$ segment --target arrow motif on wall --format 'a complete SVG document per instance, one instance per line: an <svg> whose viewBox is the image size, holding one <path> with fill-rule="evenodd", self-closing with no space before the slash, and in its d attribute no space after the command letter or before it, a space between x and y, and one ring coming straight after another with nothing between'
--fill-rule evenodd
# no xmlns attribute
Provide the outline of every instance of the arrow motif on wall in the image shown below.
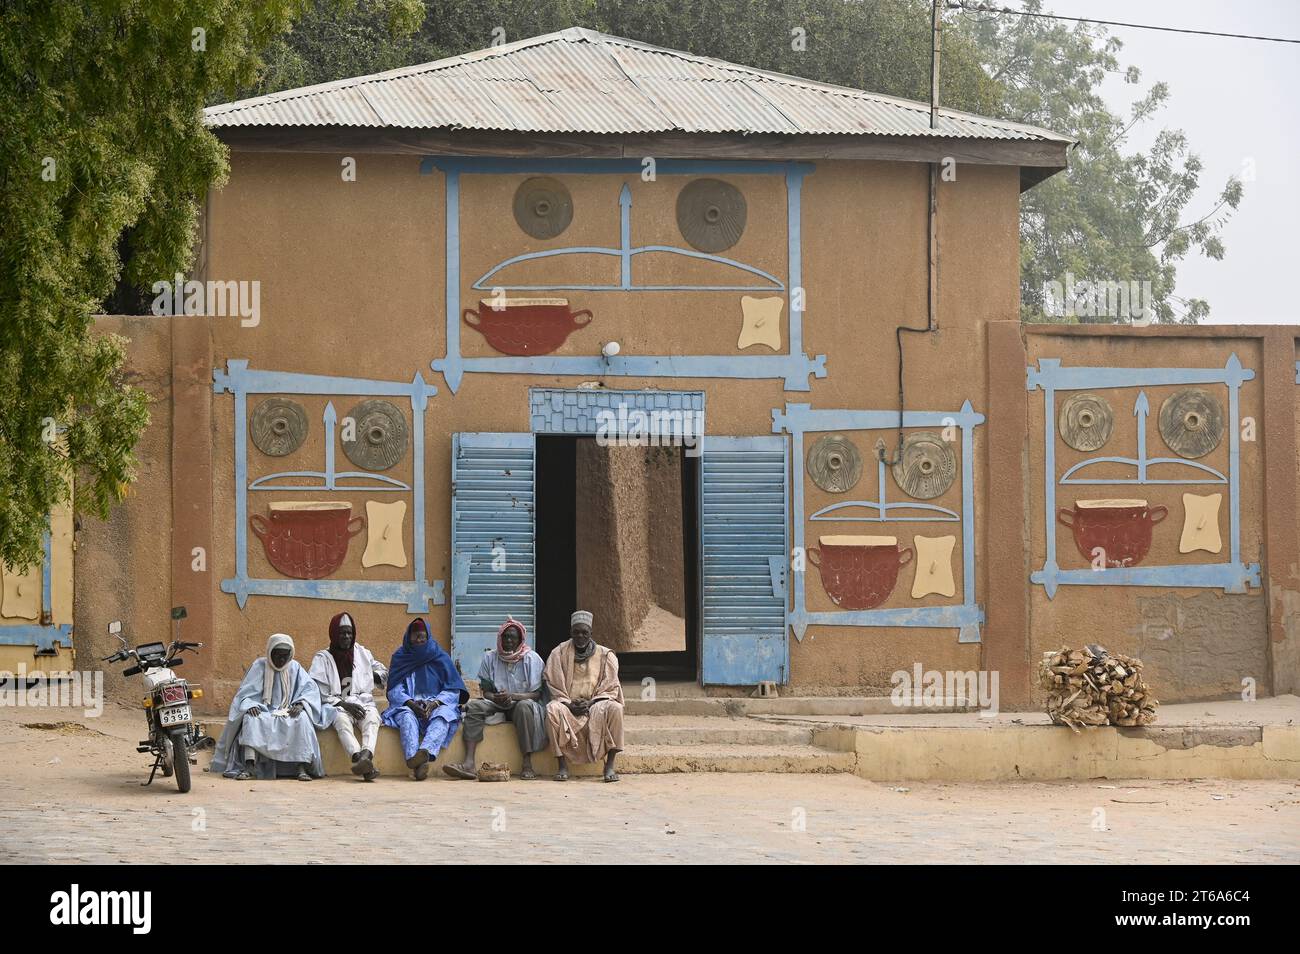
<svg viewBox="0 0 1300 954"><path fill-rule="evenodd" d="M325 407L323 417L325 436L325 483L326 489L333 490L336 486L335 461L335 443L334 439L337 416L335 408L332 401L328 401Z"/></svg>
<svg viewBox="0 0 1300 954"><path fill-rule="evenodd" d="M630 223L630 212L632 201L630 189L625 182L621 188L619 200L620 208L621 273L621 284L623 289L631 289L631 277L630 266L631 262Z"/></svg>
<svg viewBox="0 0 1300 954"><path fill-rule="evenodd" d="M1201 462L1181 458L1163 457L1149 458L1147 444L1147 424L1150 412L1150 404L1144 390L1139 392L1132 411L1137 419L1136 434L1136 457L1113 456L1093 457L1079 462L1068 468L1059 480L1060 485L1135 485L1226 484L1229 480L1223 473ZM1112 463L1133 466L1137 472L1135 478L1086 478L1073 476L1091 465L1099 463ZM1156 465L1174 465L1194 469L1211 476L1203 478L1149 478L1149 469Z"/></svg>
<svg viewBox="0 0 1300 954"><path fill-rule="evenodd" d="M1134 409L1134 413L1137 418L1137 456L1138 484L1146 484L1147 474L1146 424L1149 413L1149 404L1144 390L1139 392Z"/></svg>
<svg viewBox="0 0 1300 954"><path fill-rule="evenodd" d="M508 290L668 291L785 291L786 283L763 269L720 255L669 245L655 244L633 247L631 241L631 219L632 195L629 183L623 182L618 196L620 229L619 246L577 246L548 249L520 254L507 258L484 273L471 287L478 290L501 289ZM494 278L499 272L516 263L572 255L618 257L620 266L619 284L558 283L554 284L504 284ZM763 284L633 285L630 263L634 257L646 253L660 253L715 263L736 269L763 280ZM788 226L790 243L797 245L799 233L797 223Z"/></svg>

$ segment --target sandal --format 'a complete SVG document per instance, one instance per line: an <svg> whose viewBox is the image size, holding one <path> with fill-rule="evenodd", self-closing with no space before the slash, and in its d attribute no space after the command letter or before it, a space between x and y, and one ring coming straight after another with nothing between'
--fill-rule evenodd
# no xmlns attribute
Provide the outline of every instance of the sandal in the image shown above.
<svg viewBox="0 0 1300 954"><path fill-rule="evenodd" d="M313 777L304 770L300 769L296 777L297 780L303 782L308 782L313 781Z"/></svg>
<svg viewBox="0 0 1300 954"><path fill-rule="evenodd" d="M453 779L466 780L477 780L477 776L474 772L466 770L462 766L455 764L445 764L443 768L444 773Z"/></svg>

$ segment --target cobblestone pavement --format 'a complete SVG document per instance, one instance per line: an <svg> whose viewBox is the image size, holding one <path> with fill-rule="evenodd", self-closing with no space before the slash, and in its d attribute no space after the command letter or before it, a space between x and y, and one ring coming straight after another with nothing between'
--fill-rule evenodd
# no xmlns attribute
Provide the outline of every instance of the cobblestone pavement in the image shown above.
<svg viewBox="0 0 1300 954"><path fill-rule="evenodd" d="M0 709L0 863L352 862L489 860L568 863L596 858L624 863L709 862L952 863L1203 862L1300 863L1300 782L1134 781L879 784L844 775L693 774L627 776L616 786L592 780L477 783L385 777L370 786L353 779L236 783L196 771L193 791L181 796L167 778L143 789L147 759L132 750L140 713L109 709L100 720L58 710ZM146 844L137 835L146 825L151 834Z"/></svg>

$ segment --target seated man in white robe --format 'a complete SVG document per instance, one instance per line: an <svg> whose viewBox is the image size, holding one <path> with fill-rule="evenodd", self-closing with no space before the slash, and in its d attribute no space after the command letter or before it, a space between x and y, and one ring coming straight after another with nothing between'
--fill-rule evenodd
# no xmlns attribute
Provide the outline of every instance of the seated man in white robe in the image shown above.
<svg viewBox="0 0 1300 954"><path fill-rule="evenodd" d="M274 634L268 639L266 656L257 659L248 670L230 706L227 723L215 750L209 771L239 780L293 777L304 782L324 776L324 770L315 730L327 728L333 721L336 710L322 702L318 687L305 668L293 659L294 645L292 638L285 634Z"/></svg>
<svg viewBox="0 0 1300 954"><path fill-rule="evenodd" d="M368 782L376 780L380 773L373 765L374 752L380 724L380 714L375 704L373 693L375 686L383 686L387 670L367 649L356 641L356 625L349 613L340 613L332 618L329 625L330 647L318 652L313 658L310 673L317 684L324 702L337 710L333 725L342 746L352 761L351 772Z"/></svg>

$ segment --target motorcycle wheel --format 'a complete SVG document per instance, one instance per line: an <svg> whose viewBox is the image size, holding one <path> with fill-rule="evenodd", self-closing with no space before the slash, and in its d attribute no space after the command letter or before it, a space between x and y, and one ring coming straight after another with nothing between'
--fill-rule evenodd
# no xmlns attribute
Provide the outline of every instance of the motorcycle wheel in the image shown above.
<svg viewBox="0 0 1300 954"><path fill-rule="evenodd" d="M186 727L180 727L172 730L168 735L172 767L179 793L187 793L191 787L190 765L187 744L187 737L188 731Z"/></svg>
<svg viewBox="0 0 1300 954"><path fill-rule="evenodd" d="M155 726L155 718L152 714L147 716L150 738L155 739L157 733L161 733L160 744L163 755L158 771L161 776L169 779L173 773L168 742L168 737L166 731L160 729Z"/></svg>
<svg viewBox="0 0 1300 954"><path fill-rule="evenodd" d="M173 774L173 759L168 735L164 735L162 740L163 754L163 759L161 763L159 772L163 778L170 778Z"/></svg>

